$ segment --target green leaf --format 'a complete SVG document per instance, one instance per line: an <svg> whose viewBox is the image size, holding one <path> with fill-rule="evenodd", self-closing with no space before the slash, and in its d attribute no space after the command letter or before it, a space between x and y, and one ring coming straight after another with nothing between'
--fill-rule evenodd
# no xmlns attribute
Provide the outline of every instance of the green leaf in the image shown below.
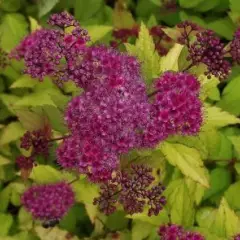
<svg viewBox="0 0 240 240"><path fill-rule="evenodd" d="M19 227L21 230L28 231L32 229L33 225L33 220L31 214L27 211L26 211L24 207L21 207L18 214L18 221Z"/></svg>
<svg viewBox="0 0 240 240"><path fill-rule="evenodd" d="M228 138L232 143L236 152L237 152L238 156L240 156L240 137L238 136L230 136L232 137L228 137Z"/></svg>
<svg viewBox="0 0 240 240"><path fill-rule="evenodd" d="M17 140L24 134L24 130L22 126L19 122L12 122L6 126L2 131L2 132L0 136L0 145L4 145Z"/></svg>
<svg viewBox="0 0 240 240"><path fill-rule="evenodd" d="M22 38L26 35L27 35L27 29L28 25L26 20L23 15L16 13L10 13L12 14L7 14L3 16L2 23L0 26L1 44L0 44L3 49L8 52L17 45Z"/></svg>
<svg viewBox="0 0 240 240"><path fill-rule="evenodd" d="M217 6L220 0L210 0L212 1L207 1L201 2L196 6L196 10L200 12L205 12L210 10Z"/></svg>
<svg viewBox="0 0 240 240"><path fill-rule="evenodd" d="M0 196L0 201L1 203L0 208L0 212L4 212L6 211L10 200L11 192L11 188L8 186L6 187L2 190L1 189Z"/></svg>
<svg viewBox="0 0 240 240"><path fill-rule="evenodd" d="M147 27L142 23L141 22L140 33L139 31L139 36L136 42L136 45L134 46L130 44L129 43L125 44L127 50L129 54L136 56L142 63L142 69L145 76L147 80L147 83L151 83L153 78L159 76L160 72L160 57L155 49L155 45Z"/></svg>
<svg viewBox="0 0 240 240"><path fill-rule="evenodd" d="M33 111L37 109L35 109L31 111L27 108L24 108L20 109L15 109L15 114L17 115L18 119L22 125L26 130L31 131L42 129L47 122L48 118L47 120L46 116L42 110L42 114L38 113L40 112Z"/></svg>
<svg viewBox="0 0 240 240"><path fill-rule="evenodd" d="M21 6L21 0L2 0L0 4L1 4L0 7L2 9L5 11L10 12L15 12L19 10Z"/></svg>
<svg viewBox="0 0 240 240"><path fill-rule="evenodd" d="M41 27L38 23L37 20L29 16L28 18L29 18L31 32L33 32L39 29L41 29Z"/></svg>
<svg viewBox="0 0 240 240"><path fill-rule="evenodd" d="M38 226L34 228L35 231L40 240L66 240L66 237L68 233L67 231L59 229L58 227L51 228L51 230L43 228L43 227ZM79 238L75 236L71 237L71 240L79 240Z"/></svg>
<svg viewBox="0 0 240 240"><path fill-rule="evenodd" d="M170 183L167 187L165 191L165 194L167 198L167 207L169 210L171 218L171 222L177 224L183 225L183 226L187 227L192 225L194 221L194 216L195 212L194 207L194 201L184 179L178 179L171 182Z"/></svg>
<svg viewBox="0 0 240 240"><path fill-rule="evenodd" d="M191 0L193 1L185 0L179 0L179 3L181 7L186 8L194 8L199 4L202 2L204 2L204 4L205 4L204 0Z"/></svg>
<svg viewBox="0 0 240 240"><path fill-rule="evenodd" d="M138 220L136 220L133 222L132 233L132 240L142 240L147 238L151 232L153 227L151 224Z"/></svg>
<svg viewBox="0 0 240 240"><path fill-rule="evenodd" d="M196 220L198 225L203 228L208 228L210 223L212 223L214 220L215 219L217 210L215 208L211 207L203 207L199 209L196 214Z"/></svg>
<svg viewBox="0 0 240 240"><path fill-rule="evenodd" d="M15 106L40 106L47 105L56 106L53 101L50 95L51 94L57 91L54 89L47 89L41 92L36 92L23 97L23 98L16 102Z"/></svg>
<svg viewBox="0 0 240 240"><path fill-rule="evenodd" d="M230 7L233 12L240 12L240 8L239 1L237 0L229 0L230 4Z"/></svg>
<svg viewBox="0 0 240 240"><path fill-rule="evenodd" d="M1 225L0 237L7 236L10 229L13 223L13 218L10 214L6 214L0 213L0 227Z"/></svg>
<svg viewBox="0 0 240 240"><path fill-rule="evenodd" d="M228 17L224 18L218 19L214 21L213 21L208 24L208 28L214 31L218 34L222 36L228 40L231 40L235 30L235 27L233 23L230 19L231 18Z"/></svg>
<svg viewBox="0 0 240 240"><path fill-rule="evenodd" d="M174 71L178 71L179 70L178 61L180 55L184 47L183 45L176 43L170 50L167 55L161 58L161 62L160 64L161 70L162 72L170 70Z"/></svg>
<svg viewBox="0 0 240 240"><path fill-rule="evenodd" d="M72 186L76 195L76 201L84 203L91 204L93 203L93 199L98 196L98 186L90 183L85 178L80 180L79 180L73 183Z"/></svg>
<svg viewBox="0 0 240 240"><path fill-rule="evenodd" d="M197 206L198 205L201 203L201 202L204 195L205 189L207 189L200 184L196 182L189 178L186 178L185 181L188 188L190 194L194 200Z"/></svg>
<svg viewBox="0 0 240 240"><path fill-rule="evenodd" d="M201 94L200 96L202 100L204 100L208 98L209 97L210 99L210 96L215 89L219 89L217 87L220 82L217 78L213 77L210 79L209 79L204 75L204 76L202 75L197 78L200 80L201 86ZM217 100L219 100L218 98ZM219 94L219 91L218 92Z"/></svg>
<svg viewBox="0 0 240 240"><path fill-rule="evenodd" d="M71 208L61 221L59 225L60 225L60 227L70 232L74 232L76 230L77 218L77 214L75 213L78 213L79 215L78 208L79 207L75 206Z"/></svg>
<svg viewBox="0 0 240 240"><path fill-rule="evenodd" d="M23 75L13 83L10 88L33 88L38 82L34 79L33 79L28 75Z"/></svg>
<svg viewBox="0 0 240 240"><path fill-rule="evenodd" d="M229 113L224 111L220 108L214 106L210 106L206 104L205 107L205 114L206 122L203 127L204 130L208 130L214 128L220 128L228 125L240 123L240 119Z"/></svg>
<svg viewBox="0 0 240 240"><path fill-rule="evenodd" d="M239 105L240 97L239 93L240 89L240 76L238 75L230 81L224 89L222 95L222 99L218 102L217 106L222 108L222 109L231 113L235 115L239 115L240 113L240 109Z"/></svg>
<svg viewBox="0 0 240 240"><path fill-rule="evenodd" d="M6 165L10 163L11 163L10 159L8 159L6 158L1 155L0 156L0 166Z"/></svg>
<svg viewBox="0 0 240 240"><path fill-rule="evenodd" d="M52 106L48 105L44 105L46 106L43 106L43 109L46 114L47 115L53 129L63 134L68 132L68 128L66 126L64 122L64 116L57 107Z"/></svg>
<svg viewBox="0 0 240 240"><path fill-rule="evenodd" d="M75 3L75 17L81 22L87 21L88 20L96 15L99 11L103 5L103 0L87 0L89 1L81 0L77 0Z"/></svg>
<svg viewBox="0 0 240 240"><path fill-rule="evenodd" d="M52 10L55 5L60 1L58 0L39 0L38 3L39 13L39 17L42 17L43 16Z"/></svg>
<svg viewBox="0 0 240 240"><path fill-rule="evenodd" d="M226 190L231 183L231 175L230 171L224 168L216 168L210 172L210 188L205 192L204 199L207 199L218 193L223 191ZM221 181L218 180L221 179Z"/></svg>
<svg viewBox="0 0 240 240"><path fill-rule="evenodd" d="M13 109L16 102L19 101L20 98L14 95L8 94L0 94L0 98L4 104L8 109L10 111L13 113L14 113L14 109Z"/></svg>
<svg viewBox="0 0 240 240"><path fill-rule="evenodd" d="M205 169L199 153L196 149L190 148L181 144L177 144L165 142L164 143L160 145L160 149L163 153L170 164L179 168L184 175L188 177L206 187L209 187L208 176Z"/></svg>
<svg viewBox="0 0 240 240"><path fill-rule="evenodd" d="M240 181L237 181L228 188L224 195L226 199L231 207L232 208L235 210L240 210L240 204L239 200L240 194Z"/></svg>
<svg viewBox="0 0 240 240"><path fill-rule="evenodd" d="M155 226L159 226L161 224L165 224L169 222L168 211L167 213L166 209L161 210L159 214L157 216L153 216L149 217L148 214L147 210L146 209L141 213L139 213L131 215L127 215L126 217L131 219L138 220L142 221L143 222L151 224Z"/></svg>
<svg viewBox="0 0 240 240"><path fill-rule="evenodd" d="M92 26L88 26L84 27L88 30L88 32L91 38L91 43L94 43L100 40L106 35L112 31L113 27L111 26L98 25L94 25Z"/></svg>
<svg viewBox="0 0 240 240"><path fill-rule="evenodd" d="M32 169L32 171L30 177L35 182L39 184L43 184L50 183L58 182L62 180L63 180L63 176L61 172L57 170L50 166L46 165L40 165L40 164L38 165Z"/></svg>
<svg viewBox="0 0 240 240"><path fill-rule="evenodd" d="M209 227L210 231L217 234L218 236L223 237L231 237L238 233L238 232L240 228L240 224L239 219L235 213L230 209L228 204L226 200L223 198L220 204L220 206L216 214L216 217L212 223Z"/></svg>
<svg viewBox="0 0 240 240"><path fill-rule="evenodd" d="M124 216L126 216L126 213L123 211L118 211L114 213L108 217L106 223L105 223L108 229L112 230L113 231L121 230L127 228L128 224L128 219Z"/></svg>

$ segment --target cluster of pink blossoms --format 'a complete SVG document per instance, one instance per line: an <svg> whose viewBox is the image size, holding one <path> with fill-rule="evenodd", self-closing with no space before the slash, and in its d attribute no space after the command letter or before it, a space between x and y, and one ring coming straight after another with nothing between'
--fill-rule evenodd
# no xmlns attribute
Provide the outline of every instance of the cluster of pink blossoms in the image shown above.
<svg viewBox="0 0 240 240"><path fill-rule="evenodd" d="M181 226L173 224L166 224L168 225L164 225L160 226L158 233L161 238L159 239L164 240L205 240L205 236L204 238L200 233L188 231L185 231Z"/></svg>
<svg viewBox="0 0 240 240"><path fill-rule="evenodd" d="M154 81L154 93L148 94L141 71L141 66L137 59L125 53L121 53L114 49L103 46L87 46L86 44L90 39L87 33L71 15L65 13L55 14L50 17L49 24L56 27L52 29L42 29L36 31L22 41L10 55L18 59L24 59L26 67L25 72L42 81L45 76L50 76L59 85L66 81L72 81L79 87L85 89L82 94L73 98L66 108L64 118L70 132L70 136L64 139L57 149L57 161L65 169L76 170L80 173L87 175L91 182L100 182L121 189L118 200L128 212L132 213L142 211L145 204L150 206L149 215L157 215L165 203L165 198L161 196L164 188L161 184L145 190L153 180L146 167L132 167L133 173L123 175L116 181L112 173L115 171L119 172L120 154L126 154L133 149L152 148L172 134L194 135L199 132L202 122L202 105L199 99L200 85L196 77L187 73L167 72ZM58 202L61 212L56 212L55 207L51 207L58 195L58 185L40 186L35 186L29 189L23 196L23 205L38 219L60 219L73 203L70 186L62 183L61 187L66 190L66 195L61 195L62 203ZM32 145L35 153L46 153L48 149L49 137L46 141L40 136L43 141L36 141L37 132L25 134L21 146L27 149ZM104 209L105 199L99 198L96 202ZM142 182L135 179L141 175ZM144 177L147 171L148 182ZM64 200L71 195L69 202ZM22 158L17 161L23 165ZM140 201L141 196L146 199ZM43 199L46 199L46 203L42 203ZM102 195L107 194L104 190ZM29 165L33 163L29 160ZM134 206L137 201L138 205Z"/></svg>

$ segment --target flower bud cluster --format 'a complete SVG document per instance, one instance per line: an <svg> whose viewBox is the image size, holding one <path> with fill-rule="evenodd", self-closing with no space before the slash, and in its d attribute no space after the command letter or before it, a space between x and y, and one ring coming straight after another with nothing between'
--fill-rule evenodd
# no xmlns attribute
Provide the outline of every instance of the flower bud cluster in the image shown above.
<svg viewBox="0 0 240 240"><path fill-rule="evenodd" d="M152 175L152 169L144 165L131 165L130 171L124 170L116 172L116 176L101 186L101 191L99 197L94 199L94 204L98 205L99 209L107 215L112 214L116 209L117 204L121 204L126 212L129 214L132 214L142 212L146 204L148 207L148 215L150 216L159 214L166 202L166 198L162 195L165 188L161 183L151 186L155 179Z"/></svg>

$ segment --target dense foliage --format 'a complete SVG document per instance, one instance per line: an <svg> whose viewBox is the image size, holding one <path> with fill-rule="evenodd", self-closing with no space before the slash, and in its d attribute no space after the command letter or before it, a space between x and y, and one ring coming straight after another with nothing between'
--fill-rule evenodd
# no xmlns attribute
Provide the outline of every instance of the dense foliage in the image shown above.
<svg viewBox="0 0 240 240"><path fill-rule="evenodd" d="M118 0L114 1L94 0L1 0L0 5L0 229L0 239L7 240L107 239L190 240L236 240L240 238L240 205L239 201L240 183L240 137L239 133L240 97L239 93L240 31L238 27L240 14L239 0Z"/></svg>

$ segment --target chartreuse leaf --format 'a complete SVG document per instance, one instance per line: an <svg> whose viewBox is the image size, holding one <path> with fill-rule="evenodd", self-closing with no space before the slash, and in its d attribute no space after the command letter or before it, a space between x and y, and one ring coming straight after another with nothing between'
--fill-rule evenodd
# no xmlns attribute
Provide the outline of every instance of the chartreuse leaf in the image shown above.
<svg viewBox="0 0 240 240"><path fill-rule="evenodd" d="M77 201L81 202L85 204L85 203L92 204L93 199L98 196L98 189L97 185L96 185L89 183L85 178L80 180L79 180L73 183L72 186L76 194L76 201Z"/></svg>
<svg viewBox="0 0 240 240"><path fill-rule="evenodd" d="M63 176L61 172L57 170L50 166L46 165L37 165L37 166L33 168L30 177L33 181L34 179L34 182L41 184L51 183L58 182L62 180L63 180Z"/></svg>
<svg viewBox="0 0 240 240"><path fill-rule="evenodd" d="M0 227L1 225L0 237L2 237L7 236L10 229L13 223L13 218L10 214L6 214L0 213Z"/></svg>
<svg viewBox="0 0 240 240"><path fill-rule="evenodd" d="M182 225L186 227L193 225L195 212L194 205L194 200L191 195L192 191L188 191L190 190L186 184L185 179L176 179L178 180L171 181L166 190L165 189L165 194L167 199L167 203L166 207L168 208L171 218L171 222Z"/></svg>
<svg viewBox="0 0 240 240"><path fill-rule="evenodd" d="M0 166L6 165L11 163L11 160L1 155L0 156Z"/></svg>
<svg viewBox="0 0 240 240"><path fill-rule="evenodd" d="M222 237L225 239L229 239L233 236L238 233L240 226L240 222L238 217L234 212L232 209L230 209L228 204L224 197L222 199L220 205L218 209L206 208L199 210L202 212L198 212L197 217L198 224L202 227L206 228L207 229L212 233L218 235L216 236Z"/></svg>
<svg viewBox="0 0 240 240"><path fill-rule="evenodd" d="M205 192L204 199L207 199L222 191L226 190L231 183L231 175L230 171L224 168L216 168L210 172L210 188ZM221 181L218 180L221 179Z"/></svg>
<svg viewBox="0 0 240 240"><path fill-rule="evenodd" d="M125 44L127 50L129 54L136 56L142 63L142 69L145 76L147 80L147 83L151 83L153 78L159 76L160 72L160 57L155 49L155 45L147 27L142 23L141 24L138 40L137 38L136 44L135 46L128 43Z"/></svg>
<svg viewBox="0 0 240 240"><path fill-rule="evenodd" d="M210 106L206 104L205 105L205 123L203 127L204 130L206 130L214 128L220 128L228 125L240 123L240 119L229 113L224 111L220 108L214 106Z"/></svg>
<svg viewBox="0 0 240 240"><path fill-rule="evenodd" d="M200 154L196 149L185 146L186 145L172 143L164 142L164 143L160 145L160 149L165 156L169 163L179 168L184 175L199 183L205 187L209 187L208 175L205 168L204 167Z"/></svg>
<svg viewBox="0 0 240 240"><path fill-rule="evenodd" d="M48 229L43 228L43 227L38 226L34 228L35 231L40 240L66 240L66 237L68 233L67 231L59 229L58 227L51 228L51 231ZM75 236L73 236L72 235L71 240L79 240L79 238Z"/></svg>
<svg viewBox="0 0 240 240"><path fill-rule="evenodd" d="M29 75L22 75L20 78L15 81L14 82L11 86L11 88L33 88L38 82L30 77Z"/></svg>
<svg viewBox="0 0 240 240"><path fill-rule="evenodd" d="M16 102L20 100L20 98L14 95L10 94L0 94L0 98L4 104L8 109L9 111L13 113L13 109Z"/></svg>
<svg viewBox="0 0 240 240"><path fill-rule="evenodd" d="M167 55L161 58L160 67L162 72L170 70L177 71L179 70L179 58L182 51L184 47L183 45L176 43L170 50Z"/></svg>
<svg viewBox="0 0 240 240"><path fill-rule="evenodd" d="M24 130L22 126L19 122L10 122L2 131L0 137L0 145L4 145L17 140L24 134Z"/></svg>
<svg viewBox="0 0 240 240"><path fill-rule="evenodd" d="M224 89L223 91L221 100L218 102L217 106L222 108L222 109L231 113L235 115L239 115L240 113L240 107L239 105L240 97L239 93L240 89L240 76L238 75L230 81Z"/></svg>
<svg viewBox="0 0 240 240"><path fill-rule="evenodd" d="M27 35L27 29L28 25L26 20L23 15L16 13L12 13L10 14L5 14L2 19L2 23L0 26L0 34L1 36L0 45L5 51L9 51L17 45L22 38L26 35Z"/></svg>
<svg viewBox="0 0 240 240"><path fill-rule="evenodd" d="M33 220L31 214L27 211L26 211L24 207L21 207L18 214L18 218L19 228L24 231L30 231L28 230L32 229L33 225Z"/></svg>
<svg viewBox="0 0 240 240"><path fill-rule="evenodd" d="M187 186L190 193L193 198L194 202L195 200L196 205L199 205L201 202L204 195L205 189L207 189L200 184L196 182L189 178L186 178L185 181Z"/></svg>
<svg viewBox="0 0 240 240"><path fill-rule="evenodd" d="M56 90L54 89L47 89L40 92L35 92L31 94L25 96L18 101L16 102L15 107L24 106L38 106L47 105L56 106L53 101L50 95L52 93L56 92Z"/></svg>
<svg viewBox="0 0 240 240"><path fill-rule="evenodd" d="M60 0L39 0L38 3L39 13L39 17L41 17L48 13L59 1Z"/></svg>
<svg viewBox="0 0 240 240"><path fill-rule="evenodd" d="M28 19L29 19L31 32L33 32L39 29L41 29L41 27L38 23L37 20L29 16Z"/></svg>
<svg viewBox="0 0 240 240"><path fill-rule="evenodd" d="M231 142L233 144L234 148L238 155L239 157L240 155L240 136L229 136L228 138Z"/></svg>
<svg viewBox="0 0 240 240"><path fill-rule="evenodd" d="M153 227L151 224L138 220L134 220L133 222L132 233L132 240L142 240L147 238L151 232Z"/></svg>
<svg viewBox="0 0 240 240"><path fill-rule="evenodd" d="M113 27L112 26L98 25L93 25L89 26L86 26L86 28L88 31L89 35L91 39L91 43L94 43L100 40L111 31L112 31Z"/></svg>
<svg viewBox="0 0 240 240"><path fill-rule="evenodd" d="M6 187L2 190L1 189L0 196L0 201L1 203L0 208L0 212L4 212L6 211L10 200L11 192L11 188L8 186Z"/></svg>
<svg viewBox="0 0 240 240"><path fill-rule="evenodd" d="M233 150L232 145L229 139L222 133L214 129L200 133L200 137L205 144L208 150L208 159L213 160L228 160L232 158L233 156Z"/></svg>
<svg viewBox="0 0 240 240"><path fill-rule="evenodd" d="M224 238L219 237L214 234L211 233L211 231L210 233L208 229L198 227L194 227L194 228L189 229L195 232L201 233L205 238L203 239L208 240L227 240Z"/></svg>
<svg viewBox="0 0 240 240"><path fill-rule="evenodd" d="M26 130L31 131L42 129L48 122L46 115L42 112L42 114L39 113L34 111L27 108L18 108L20 109L15 109L15 114L17 115L18 119L22 125Z"/></svg>
<svg viewBox="0 0 240 240"><path fill-rule="evenodd" d="M204 75L200 75L198 78L201 84L201 90L200 97L203 101L204 100L209 97L210 98L212 94L213 96L213 90L214 92L216 88L218 91L218 88L217 87L220 82L217 78L213 77L210 79L209 79ZM218 97L216 100L219 100ZM216 99L212 99L214 100ZM219 94L219 91L218 92Z"/></svg>
<svg viewBox="0 0 240 240"><path fill-rule="evenodd" d="M150 217L149 218L147 209L146 209L141 213L139 213L131 215L128 215L125 217L130 218L136 220L141 220L139 221L145 222L151 224L155 226L159 226L160 224L164 224L169 222L169 218L166 209L161 210L159 214L156 216L152 216Z"/></svg>
<svg viewBox="0 0 240 240"><path fill-rule="evenodd" d="M240 181L237 181L228 188L224 195L226 199L231 207L232 208L235 210L240 210L240 203L239 199L240 195Z"/></svg>

